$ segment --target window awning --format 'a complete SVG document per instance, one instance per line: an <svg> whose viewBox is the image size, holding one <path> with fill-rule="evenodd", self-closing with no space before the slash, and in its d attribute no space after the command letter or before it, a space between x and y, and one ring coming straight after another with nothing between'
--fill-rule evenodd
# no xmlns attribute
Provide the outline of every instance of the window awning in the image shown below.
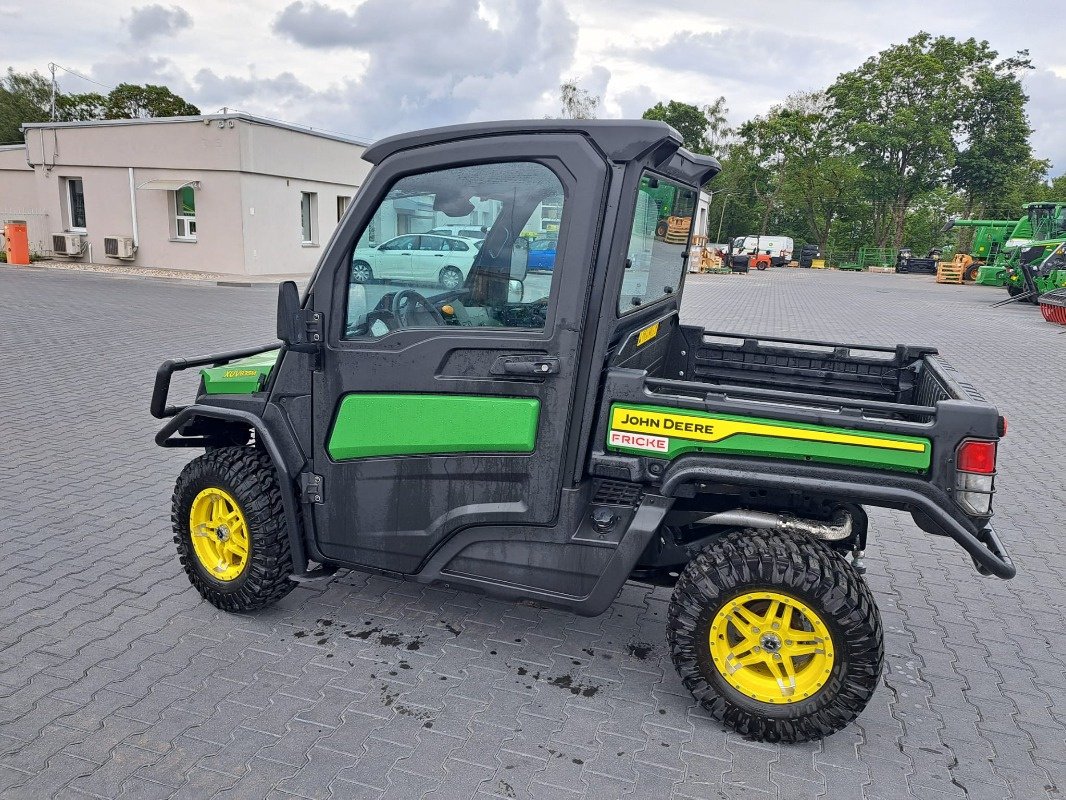
<svg viewBox="0 0 1066 800"><path fill-rule="evenodd" d="M148 181L137 186L138 189L158 190L167 191L176 191L187 186L197 190L201 188L200 180L162 179Z"/></svg>

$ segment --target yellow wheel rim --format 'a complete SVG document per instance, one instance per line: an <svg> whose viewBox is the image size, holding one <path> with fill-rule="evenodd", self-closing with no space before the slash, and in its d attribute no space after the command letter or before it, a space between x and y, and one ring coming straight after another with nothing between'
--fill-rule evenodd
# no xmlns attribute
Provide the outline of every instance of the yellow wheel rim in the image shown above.
<svg viewBox="0 0 1066 800"><path fill-rule="evenodd" d="M714 617L710 630L710 651L715 667L732 687L748 697L765 703L784 704L799 702L812 696L820 690L829 678L834 664L834 648L828 629L820 617L807 605L793 597L774 591L756 591L744 594L727 602Z"/></svg>
<svg viewBox="0 0 1066 800"><path fill-rule="evenodd" d="M195 555L202 566L211 576L221 581L232 581L243 573L249 557L249 539L247 523L242 511L234 498L224 490L212 487L201 491L194 499L191 506L189 523L192 543Z"/></svg>

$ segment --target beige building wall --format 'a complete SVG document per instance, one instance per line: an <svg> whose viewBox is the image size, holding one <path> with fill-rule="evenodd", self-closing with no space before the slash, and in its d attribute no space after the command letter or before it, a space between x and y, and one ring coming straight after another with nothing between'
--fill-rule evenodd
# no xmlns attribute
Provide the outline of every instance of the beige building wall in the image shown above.
<svg viewBox="0 0 1066 800"><path fill-rule="evenodd" d="M312 272L338 221L338 198L352 199L370 171L370 165L361 158L363 149L349 143L311 136L294 136L287 130L258 125L246 125L241 129L244 250L249 274L262 275ZM311 194L312 208L311 242L305 244L301 210L303 193Z"/></svg>
<svg viewBox="0 0 1066 800"><path fill-rule="evenodd" d="M87 248L79 260L167 269L208 271L237 275L309 274L337 223L337 197L353 197L371 166L362 160L363 146L240 115L201 118L26 127L26 148L0 149L0 213L15 205L39 207L42 251L51 249L51 234L71 230L66 180L80 177L84 186ZM196 241L176 239L174 192L152 187L154 181L195 182ZM104 256L104 237L137 235L138 247L134 260L117 260ZM312 243L305 243L301 223L301 196L305 191L316 197Z"/></svg>
<svg viewBox="0 0 1066 800"><path fill-rule="evenodd" d="M32 253L43 253L51 247L51 223L48 213L37 201L35 173L26 160L26 149L19 145L9 146L0 146L0 250L4 247L3 236L3 223L10 221L19 221L27 223L30 248Z"/></svg>

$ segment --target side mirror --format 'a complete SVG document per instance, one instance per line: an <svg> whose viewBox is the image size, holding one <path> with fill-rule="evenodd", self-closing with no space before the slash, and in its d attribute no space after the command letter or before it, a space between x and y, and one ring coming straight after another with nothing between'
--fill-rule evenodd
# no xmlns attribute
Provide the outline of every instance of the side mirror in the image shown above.
<svg viewBox="0 0 1066 800"><path fill-rule="evenodd" d="M299 291L295 281L283 281L279 286L277 313L277 337L292 350L304 352L312 352L318 349L322 340L321 313L301 308Z"/></svg>
<svg viewBox="0 0 1066 800"><path fill-rule="evenodd" d="M512 280L514 279L508 281L508 297L507 302L513 304L517 304L522 302L524 297L524 283L520 280Z"/></svg>
<svg viewBox="0 0 1066 800"><path fill-rule="evenodd" d="M509 276L512 281L524 281L527 276L529 255L528 242L524 246L518 245L517 241L512 245Z"/></svg>

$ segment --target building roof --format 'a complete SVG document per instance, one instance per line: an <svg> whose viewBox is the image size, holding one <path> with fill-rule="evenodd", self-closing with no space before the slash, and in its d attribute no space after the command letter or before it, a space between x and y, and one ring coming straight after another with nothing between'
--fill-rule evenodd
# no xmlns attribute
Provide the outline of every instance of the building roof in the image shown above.
<svg viewBox="0 0 1066 800"><path fill-rule="evenodd" d="M229 112L218 114L187 116L66 122L51 122L25 123L21 126L22 130L37 129L46 129L112 127L200 122L208 124L217 121L239 120L244 122L272 127L364 147L368 145L366 141L342 134L289 123L274 119L241 112Z"/></svg>

